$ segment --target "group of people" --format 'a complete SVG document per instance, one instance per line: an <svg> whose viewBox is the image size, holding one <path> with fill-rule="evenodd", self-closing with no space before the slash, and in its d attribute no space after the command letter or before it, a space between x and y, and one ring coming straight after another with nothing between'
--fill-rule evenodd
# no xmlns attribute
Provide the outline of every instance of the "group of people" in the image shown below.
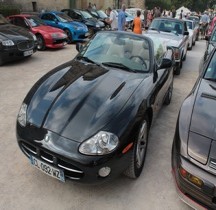
<svg viewBox="0 0 216 210"><path fill-rule="evenodd" d="M109 18L106 22L109 24L110 24L112 30L125 31L126 29L126 19L125 14L126 6L127 5L123 4L121 10L118 15L118 20L116 16L116 15L109 6L108 10L107 8L107 11ZM138 10L137 13L137 17L134 18L133 23L133 32L138 34L142 34L142 21L140 17L141 13L142 12Z"/></svg>

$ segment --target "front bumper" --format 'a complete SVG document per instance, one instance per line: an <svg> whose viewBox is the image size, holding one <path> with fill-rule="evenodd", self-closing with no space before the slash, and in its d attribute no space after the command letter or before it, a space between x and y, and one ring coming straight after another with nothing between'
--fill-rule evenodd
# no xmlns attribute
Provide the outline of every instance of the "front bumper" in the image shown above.
<svg viewBox="0 0 216 210"><path fill-rule="evenodd" d="M87 39L89 35L90 35L88 31L83 32L85 31L76 31L72 33L72 39L75 41L82 41L86 39L86 37Z"/></svg>
<svg viewBox="0 0 216 210"><path fill-rule="evenodd" d="M176 152L175 148L173 148L172 157L172 169L173 175L175 182L177 191L181 199L190 206L194 208L195 209L202 209L202 210L206 209L210 210L211 209L216 209L216 193L215 189L216 184L216 180L214 175L207 172L201 169L186 159L182 157ZM184 168L187 171L195 176L200 178L203 182L203 186L200 188L190 182L186 179L182 177L179 171L180 167Z"/></svg>
<svg viewBox="0 0 216 210"><path fill-rule="evenodd" d="M37 49L37 44L35 41L34 46L33 46L29 48L21 49L19 49L16 45L11 47L4 47L1 49L0 50L0 56L2 59L3 63L9 62L11 61L18 60L29 56L32 55L25 52L28 52L33 51L31 52L35 53Z"/></svg>
<svg viewBox="0 0 216 210"><path fill-rule="evenodd" d="M45 39L45 41L46 47L51 48L61 48L65 46L66 44L67 46L67 40L68 42L67 38L60 38L56 39Z"/></svg>
<svg viewBox="0 0 216 210"><path fill-rule="evenodd" d="M130 151L124 155L120 153L111 154L104 156L89 156L81 154L78 150L80 143L67 139L47 130L39 128L29 125L29 128L22 128L17 124L17 136L18 144L23 153L28 157L31 155L55 167L63 170L66 180L71 180L85 183L90 184L94 184L107 181L117 177L127 168L127 164L130 162L129 160L131 152ZM112 170L109 175L105 177L101 177L99 174L99 170L104 167L108 167ZM48 142L45 136L49 136L50 140Z"/></svg>

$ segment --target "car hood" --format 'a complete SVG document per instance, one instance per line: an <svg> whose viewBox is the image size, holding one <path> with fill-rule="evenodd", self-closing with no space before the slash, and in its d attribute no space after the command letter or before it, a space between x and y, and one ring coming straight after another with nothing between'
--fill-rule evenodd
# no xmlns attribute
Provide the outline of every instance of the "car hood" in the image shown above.
<svg viewBox="0 0 216 210"><path fill-rule="evenodd" d="M164 32L160 31L161 32L150 30L146 33L151 37L153 37L157 39L160 37L162 39L163 39L167 46L179 47L183 39L183 35L177 35L173 33Z"/></svg>
<svg viewBox="0 0 216 210"><path fill-rule="evenodd" d="M77 61L72 61L66 66L62 67L57 72L43 78L43 82L38 86L36 92L33 93L28 106L27 117L28 122L38 127L42 127L69 139L79 142L89 138L100 130L114 118L121 110L140 83L144 78L140 78L140 74L132 73L119 70L110 70L91 64L86 65Z"/></svg>
<svg viewBox="0 0 216 210"><path fill-rule="evenodd" d="M197 94L194 105L194 109L193 109L191 121L190 130L194 132L212 139L216 140L216 120L215 122L216 116L215 108L216 104L216 83L203 79L202 78Z"/></svg>
<svg viewBox="0 0 216 210"><path fill-rule="evenodd" d="M5 24L7 25L0 25L0 38L4 40L5 40L9 39L14 41L19 40L27 40L31 39L32 40L33 38L31 34L26 30L20 27L18 27L14 25L10 24Z"/></svg>
<svg viewBox="0 0 216 210"><path fill-rule="evenodd" d="M92 18L88 18L90 19L85 19L85 24L87 25L94 26L99 25L100 27L104 25L101 21L97 21L99 20Z"/></svg>
<svg viewBox="0 0 216 210"><path fill-rule="evenodd" d="M59 33L59 32L63 33L64 32L60 29L53 27L45 25L41 25L41 26L34 27L31 29L36 30L42 31L48 33Z"/></svg>
<svg viewBox="0 0 216 210"><path fill-rule="evenodd" d="M86 25L82 23L75 21L70 21L72 22L67 22L68 25L69 23L69 25L81 28L86 28Z"/></svg>

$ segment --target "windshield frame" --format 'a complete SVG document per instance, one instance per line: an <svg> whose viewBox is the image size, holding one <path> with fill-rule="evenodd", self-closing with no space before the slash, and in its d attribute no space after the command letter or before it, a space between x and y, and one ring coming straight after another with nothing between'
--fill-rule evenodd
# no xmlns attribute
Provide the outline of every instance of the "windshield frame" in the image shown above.
<svg viewBox="0 0 216 210"><path fill-rule="evenodd" d="M74 20L66 14L64 13L57 13L55 14L59 21L64 23L71 22Z"/></svg>

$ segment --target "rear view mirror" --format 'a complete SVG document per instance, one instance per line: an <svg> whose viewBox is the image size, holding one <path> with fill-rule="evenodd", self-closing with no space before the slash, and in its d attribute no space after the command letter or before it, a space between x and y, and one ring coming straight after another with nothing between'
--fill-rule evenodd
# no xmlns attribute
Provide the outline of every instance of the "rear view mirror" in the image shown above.
<svg viewBox="0 0 216 210"><path fill-rule="evenodd" d="M159 68L159 69L163 69L172 67L173 63L171 59L165 58L163 58L162 62Z"/></svg>
<svg viewBox="0 0 216 210"><path fill-rule="evenodd" d="M80 43L76 43L76 50L79 52L83 49L83 45Z"/></svg>

